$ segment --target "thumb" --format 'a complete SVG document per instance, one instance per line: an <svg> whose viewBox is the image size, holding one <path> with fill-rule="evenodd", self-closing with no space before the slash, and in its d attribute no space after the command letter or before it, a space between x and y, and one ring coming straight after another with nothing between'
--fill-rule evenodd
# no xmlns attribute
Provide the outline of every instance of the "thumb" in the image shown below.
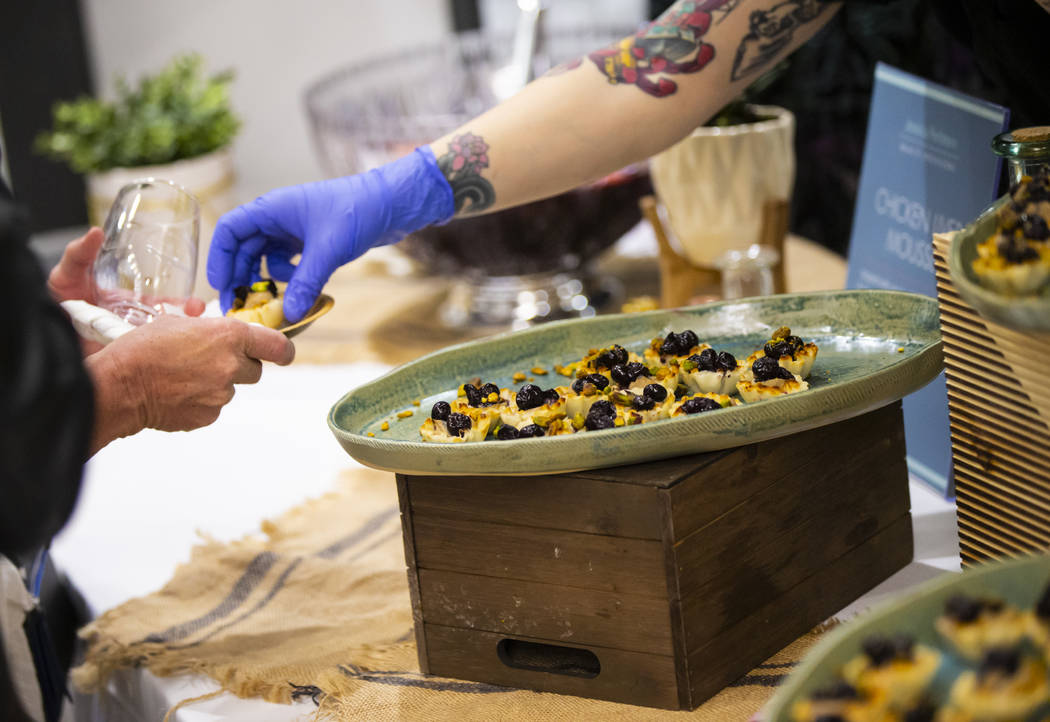
<svg viewBox="0 0 1050 722"><path fill-rule="evenodd" d="M302 319L314 304L323 287L335 269L323 261L321 254L311 253L309 247L304 253L298 265L292 275L286 288L283 308L285 317L290 323L294 323Z"/></svg>

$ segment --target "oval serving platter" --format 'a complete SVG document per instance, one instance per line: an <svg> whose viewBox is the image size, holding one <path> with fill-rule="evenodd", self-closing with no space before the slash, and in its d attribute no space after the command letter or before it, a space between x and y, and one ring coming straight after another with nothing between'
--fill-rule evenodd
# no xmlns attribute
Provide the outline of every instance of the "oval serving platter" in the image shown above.
<svg viewBox="0 0 1050 722"><path fill-rule="evenodd" d="M356 460L371 467L403 473L435 475L512 475L551 474L640 462L733 447L791 434L850 418L880 407L921 388L941 372L942 356L936 302L929 297L896 291L856 290L783 295L722 302L681 309L561 321L452 347L418 359L346 394L331 409L327 423L345 450ZM701 339L742 359L763 345L773 330L783 325L820 348L806 392L725 409L627 427L546 438L449 444L423 443L417 430L435 402L454 398L459 385L476 376L503 387L519 388L512 380L514 372L525 372L544 388L569 383L566 378L553 372L553 365L575 362L591 349L617 343L640 353L654 337L693 328ZM529 372L537 366L549 371L546 376ZM402 419L397 413L410 410L413 414Z"/></svg>
<svg viewBox="0 0 1050 722"><path fill-rule="evenodd" d="M942 614L947 600L957 594L981 597L997 597L1023 610L1034 607L1050 576L1050 554L990 563L962 573L948 573L926 583L903 597L890 601L835 629L813 647L766 707L762 717L769 722L792 722L791 710L794 702L831 683L844 664L859 653L864 639L876 635L892 637L899 634L911 635L918 642L938 650L945 656L942 666L932 683L929 698L934 702L943 703L956 674L967 666L949 647L935 631L934 620Z"/></svg>
<svg viewBox="0 0 1050 722"><path fill-rule="evenodd" d="M1050 293L1020 297L1006 296L982 285L973 269L973 262L978 256L977 246L996 231L996 214L999 208L1009 201L1009 196L1004 196L979 215L975 221L957 233L951 244L947 260L952 280L960 296L976 310L985 319L1019 331L1050 332Z"/></svg>

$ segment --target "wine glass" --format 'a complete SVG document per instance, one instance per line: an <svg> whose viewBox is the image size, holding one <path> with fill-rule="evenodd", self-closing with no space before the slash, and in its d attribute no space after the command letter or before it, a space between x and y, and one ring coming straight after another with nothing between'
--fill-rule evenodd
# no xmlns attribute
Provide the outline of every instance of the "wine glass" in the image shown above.
<svg viewBox="0 0 1050 722"><path fill-rule="evenodd" d="M145 178L126 185L119 192L108 214L104 228L105 240L94 263L93 275L98 305L137 325L149 322L159 314L172 311L179 312L192 293L195 277L200 217L199 203L195 197L176 183L165 179Z"/></svg>

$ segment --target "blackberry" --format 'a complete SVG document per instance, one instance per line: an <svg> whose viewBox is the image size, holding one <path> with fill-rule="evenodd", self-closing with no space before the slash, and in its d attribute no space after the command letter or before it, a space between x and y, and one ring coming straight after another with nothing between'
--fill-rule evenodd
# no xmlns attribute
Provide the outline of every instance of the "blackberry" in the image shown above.
<svg viewBox="0 0 1050 722"><path fill-rule="evenodd" d="M1045 240L1050 238L1050 229L1045 218L1036 213L1026 213L1020 216L1019 220L1023 229L1024 235L1028 238L1035 240Z"/></svg>
<svg viewBox="0 0 1050 722"><path fill-rule="evenodd" d="M1000 255L1010 263L1017 264L1032 260L1038 259L1039 255L1037 251L1022 240L1016 239L1004 235L998 242L998 250Z"/></svg>
<svg viewBox="0 0 1050 722"><path fill-rule="evenodd" d="M697 397L689 399L682 404L681 408L686 414L691 414L720 409L723 407L716 401L706 397Z"/></svg>
<svg viewBox="0 0 1050 722"><path fill-rule="evenodd" d="M437 420L446 421L451 413L451 408L449 403L444 401L438 401L432 406L431 418Z"/></svg>
<svg viewBox="0 0 1050 722"><path fill-rule="evenodd" d="M463 385L463 388L468 404L473 407L477 407L481 406L484 398L480 389L472 384L468 383Z"/></svg>
<svg viewBox="0 0 1050 722"><path fill-rule="evenodd" d="M752 365L752 369L754 376L756 382L768 381L779 377L779 372L780 366L776 359L768 355L758 358Z"/></svg>
<svg viewBox="0 0 1050 722"><path fill-rule="evenodd" d="M553 388L543 391L543 397L544 403L552 405L558 402L561 398L557 390Z"/></svg>
<svg viewBox="0 0 1050 722"><path fill-rule="evenodd" d="M632 402L632 406L635 410L642 411L654 409L655 403L653 398L644 394L642 395L634 396Z"/></svg>
<svg viewBox="0 0 1050 722"><path fill-rule="evenodd" d="M733 355L724 351L718 353L715 363L715 370L730 372L734 371L737 367L737 360Z"/></svg>
<svg viewBox="0 0 1050 722"><path fill-rule="evenodd" d="M627 363L628 359L628 352L621 346L615 345L599 353L595 360L595 367L599 369L610 369L615 366Z"/></svg>
<svg viewBox="0 0 1050 722"><path fill-rule="evenodd" d="M458 437L462 437L465 431L469 430L473 426L470 417L459 413L450 413L446 421L446 426L450 434Z"/></svg>
<svg viewBox="0 0 1050 722"><path fill-rule="evenodd" d="M862 644L862 649L864 653L869 659L872 665L877 668L885 665L894 660L897 656L896 649L893 642L889 638L881 636L873 636L865 639Z"/></svg>
<svg viewBox="0 0 1050 722"><path fill-rule="evenodd" d="M980 664L978 675L982 679L993 673L997 672L1009 677L1015 675L1020 667L1021 657L1019 648L994 648L987 651Z"/></svg>
<svg viewBox="0 0 1050 722"><path fill-rule="evenodd" d="M617 382L621 387L627 387L641 376L649 371L641 362L630 362L630 363L614 366L611 370L610 374L613 380Z"/></svg>
<svg viewBox="0 0 1050 722"><path fill-rule="evenodd" d="M951 619L957 622L964 623L974 622L980 615L982 607L981 601L965 595L960 594L950 597L945 606L945 614Z"/></svg>
<svg viewBox="0 0 1050 722"><path fill-rule="evenodd" d="M697 334L691 330L685 330L678 335L678 339L680 354L683 355L687 353L693 348L700 344Z"/></svg>
<svg viewBox="0 0 1050 722"><path fill-rule="evenodd" d="M698 370L707 371L714 371L717 358L717 354L715 350L711 348L706 348L698 354L695 354L689 358L696 362Z"/></svg>
<svg viewBox="0 0 1050 722"><path fill-rule="evenodd" d="M602 400L593 403L585 419L585 425L588 430L595 430L611 428L615 425L615 410L613 406L609 401Z"/></svg>
<svg viewBox="0 0 1050 722"><path fill-rule="evenodd" d="M516 402L519 409L524 410L532 409L543 405L545 401L543 390L539 386L532 384L524 384L516 395Z"/></svg>
<svg viewBox="0 0 1050 722"><path fill-rule="evenodd" d="M545 435L545 432L543 428L535 424L529 424L521 427L518 431L519 438L540 437Z"/></svg>
<svg viewBox="0 0 1050 722"><path fill-rule="evenodd" d="M492 383L487 383L480 387L481 396L483 404L488 405L498 402L500 390L498 386ZM493 393L498 398L494 401L490 400Z"/></svg>
<svg viewBox="0 0 1050 722"><path fill-rule="evenodd" d="M496 436L497 440L514 440L519 438L520 434L519 430L512 426L508 425L503 425L498 429Z"/></svg>
<svg viewBox="0 0 1050 722"><path fill-rule="evenodd" d="M643 391L643 395L658 403L665 401L668 395L667 389L662 384L647 384Z"/></svg>

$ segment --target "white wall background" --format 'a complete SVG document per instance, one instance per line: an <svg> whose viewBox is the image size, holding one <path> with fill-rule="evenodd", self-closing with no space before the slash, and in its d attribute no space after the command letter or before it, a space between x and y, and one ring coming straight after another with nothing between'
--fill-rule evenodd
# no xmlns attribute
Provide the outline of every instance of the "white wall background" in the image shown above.
<svg viewBox="0 0 1050 722"><path fill-rule="evenodd" d="M244 123L234 148L238 173L237 199L244 202L274 187L319 179L325 175L316 156L303 103L303 93L310 84L337 68L421 44L432 44L452 30L448 0L208 0L81 0L87 41L97 85L102 95L112 96L114 75L121 74L133 82L144 73L156 71L177 54L192 51L202 53L208 70L234 69L236 76L232 92L234 106ZM554 26L586 21L629 26L644 19L645 0L548 0L548 21ZM517 11L515 0L482 0L479 4L485 27L505 30L513 27Z"/></svg>

